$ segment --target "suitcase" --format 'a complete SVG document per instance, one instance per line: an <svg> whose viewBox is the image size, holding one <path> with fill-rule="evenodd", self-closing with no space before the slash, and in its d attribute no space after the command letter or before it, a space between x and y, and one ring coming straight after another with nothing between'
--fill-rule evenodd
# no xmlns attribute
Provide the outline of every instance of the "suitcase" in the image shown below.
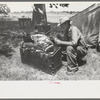
<svg viewBox="0 0 100 100"><path fill-rule="evenodd" d="M42 52L37 50L33 48L29 48L23 47L21 44L20 51L21 59L22 63L31 64L29 65L35 66L33 67L41 70L42 70L42 71L47 73L53 75L61 68L62 64L62 59L61 48L59 47L55 47L54 52L50 53Z"/></svg>

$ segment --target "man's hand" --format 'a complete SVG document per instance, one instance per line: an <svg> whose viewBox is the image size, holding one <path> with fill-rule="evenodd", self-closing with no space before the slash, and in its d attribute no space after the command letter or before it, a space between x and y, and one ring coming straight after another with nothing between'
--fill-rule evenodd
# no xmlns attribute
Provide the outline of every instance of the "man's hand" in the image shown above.
<svg viewBox="0 0 100 100"><path fill-rule="evenodd" d="M57 44L61 44L61 40L57 39L59 38L54 38L54 40L56 43Z"/></svg>

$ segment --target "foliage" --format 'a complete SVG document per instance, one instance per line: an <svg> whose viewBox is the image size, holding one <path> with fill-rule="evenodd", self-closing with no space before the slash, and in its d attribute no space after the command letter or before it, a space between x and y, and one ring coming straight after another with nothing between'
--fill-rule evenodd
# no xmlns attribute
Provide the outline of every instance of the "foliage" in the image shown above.
<svg viewBox="0 0 100 100"><path fill-rule="evenodd" d="M6 14L10 13L10 8L6 5L8 4L0 4L0 14L8 15Z"/></svg>

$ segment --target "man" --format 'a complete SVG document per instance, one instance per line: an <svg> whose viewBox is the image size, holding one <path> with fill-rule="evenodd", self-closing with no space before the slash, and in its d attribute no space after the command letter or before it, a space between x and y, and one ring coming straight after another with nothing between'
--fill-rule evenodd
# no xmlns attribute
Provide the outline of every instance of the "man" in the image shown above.
<svg viewBox="0 0 100 100"><path fill-rule="evenodd" d="M64 40L60 40L57 38L55 38L55 42L59 45L62 45L66 46L66 51L65 49L66 53L67 62L68 64L67 69L67 73L76 73L74 72L78 71L78 62L83 61L81 60L87 53L87 48L85 43L84 38L82 34L79 29L75 26L73 26L71 25L71 21L68 17L64 17L64 18L60 20L60 24L57 25L60 26L62 30L64 33Z"/></svg>

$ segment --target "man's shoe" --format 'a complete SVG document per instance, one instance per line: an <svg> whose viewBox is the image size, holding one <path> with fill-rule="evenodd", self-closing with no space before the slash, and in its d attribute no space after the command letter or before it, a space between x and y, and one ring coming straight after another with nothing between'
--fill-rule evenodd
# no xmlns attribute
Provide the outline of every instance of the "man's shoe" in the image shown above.
<svg viewBox="0 0 100 100"><path fill-rule="evenodd" d="M69 75L74 75L78 70L78 66L76 69L72 70L70 70L67 66L67 70L66 74Z"/></svg>
<svg viewBox="0 0 100 100"><path fill-rule="evenodd" d="M86 58L85 60L79 59L78 60L78 65L81 66L86 64L87 62Z"/></svg>

